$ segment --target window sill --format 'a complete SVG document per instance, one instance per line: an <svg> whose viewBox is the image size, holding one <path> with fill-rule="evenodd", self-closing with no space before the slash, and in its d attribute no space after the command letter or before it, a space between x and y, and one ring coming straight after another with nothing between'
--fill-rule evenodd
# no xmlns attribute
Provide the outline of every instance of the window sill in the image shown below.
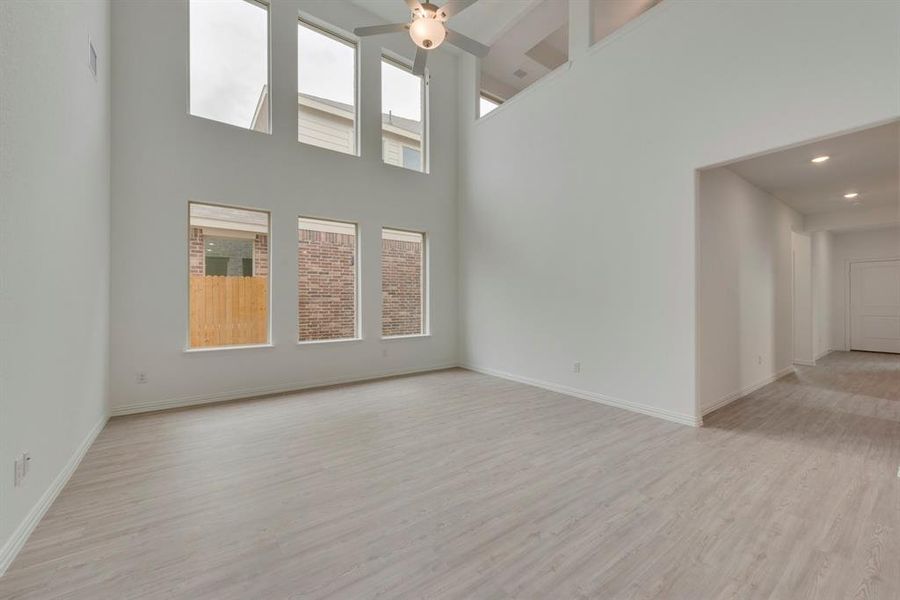
<svg viewBox="0 0 900 600"><path fill-rule="evenodd" d="M400 335L394 336L382 336L381 339L383 341L400 340L411 339L423 338L427 338L431 337L431 333L425 333L421 334Z"/></svg>
<svg viewBox="0 0 900 600"><path fill-rule="evenodd" d="M334 344L347 343L360 342L364 340L360 336L355 338L345 338L335 339L317 340L301 341L297 342L297 346L312 346Z"/></svg>
<svg viewBox="0 0 900 600"><path fill-rule="evenodd" d="M245 345L225 346L194 348L185 348L182 353L190 354L237 350L257 349L274 348L274 344L268 343L270 344L259 344Z"/></svg>
<svg viewBox="0 0 900 600"><path fill-rule="evenodd" d="M382 160L382 165L395 169L400 169L403 171L420 175L430 175L430 170L427 171L418 169L414 169L407 167L386 162L387 161Z"/></svg>

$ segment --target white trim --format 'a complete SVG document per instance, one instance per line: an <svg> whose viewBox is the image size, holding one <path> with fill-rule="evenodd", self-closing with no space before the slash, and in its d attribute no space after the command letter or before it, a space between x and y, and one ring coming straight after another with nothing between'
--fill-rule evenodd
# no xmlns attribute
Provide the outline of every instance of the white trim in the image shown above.
<svg viewBox="0 0 900 600"><path fill-rule="evenodd" d="M312 382L300 382L281 385L254 387L214 393L147 401L132 404L125 406L116 406L112 408L111 416L118 416L193 406L236 400L249 399L262 396L293 393L311 389L343 384L356 383L400 376L443 370L458 367L456 362L413 369L380 372L357 377L329 379Z"/></svg>
<svg viewBox="0 0 900 600"><path fill-rule="evenodd" d="M737 400L744 397L765 386L794 372L793 366L789 366L762 380L727 395L723 397L708 407L702 408L702 417Z"/></svg>
<svg viewBox="0 0 900 600"><path fill-rule="evenodd" d="M427 338L431 337L431 333L419 333L415 334L408 334L388 336L382 336L380 341L402 340L406 339Z"/></svg>
<svg viewBox="0 0 900 600"><path fill-rule="evenodd" d="M333 344L352 342L359 342L363 341L363 337L352 337L348 338L319 339L315 340L302 340L297 342L297 346L309 346Z"/></svg>
<svg viewBox="0 0 900 600"><path fill-rule="evenodd" d="M87 434L61 471L32 508L0 550L0 577L4 574L26 542L29 537L62 490L99 434L106 424L108 417L104 414Z"/></svg>
<svg viewBox="0 0 900 600"><path fill-rule="evenodd" d="M463 363L461 367L468 370L509 380L563 394L646 415L689 426L698 427L702 424L702 419L698 416L674 412L635 402L620 399L598 393L578 389L563 385L521 376L489 368Z"/></svg>
<svg viewBox="0 0 900 600"><path fill-rule="evenodd" d="M274 348L274 344L270 343L268 344L249 344L241 345L221 346L199 347L194 348L190 347L183 348L183 353L189 354L213 352L231 350L261 349L262 348Z"/></svg>
<svg viewBox="0 0 900 600"><path fill-rule="evenodd" d="M823 358L828 355L834 351L834 350L830 348L823 351L815 357L815 361L817 361Z"/></svg>
<svg viewBox="0 0 900 600"><path fill-rule="evenodd" d="M811 361L809 361L798 359L793 360L793 364L803 366L811 367L815 367L817 365L816 364L815 360Z"/></svg>

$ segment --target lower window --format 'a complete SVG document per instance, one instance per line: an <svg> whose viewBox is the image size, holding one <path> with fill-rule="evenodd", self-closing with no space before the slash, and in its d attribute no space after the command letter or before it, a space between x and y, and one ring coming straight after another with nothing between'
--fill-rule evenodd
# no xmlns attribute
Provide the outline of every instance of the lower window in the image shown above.
<svg viewBox="0 0 900 600"><path fill-rule="evenodd" d="M425 334L426 313L425 308L425 235L421 233L385 228L382 232L382 336L388 337Z"/></svg>
<svg viewBox="0 0 900 600"><path fill-rule="evenodd" d="M301 217L298 221L298 297L299 341L304 342L358 338L357 303L357 225L350 223Z"/></svg>
<svg viewBox="0 0 900 600"><path fill-rule="evenodd" d="M270 219L269 212L197 203L189 203L189 348L222 347L265 344L269 342L269 251Z"/></svg>

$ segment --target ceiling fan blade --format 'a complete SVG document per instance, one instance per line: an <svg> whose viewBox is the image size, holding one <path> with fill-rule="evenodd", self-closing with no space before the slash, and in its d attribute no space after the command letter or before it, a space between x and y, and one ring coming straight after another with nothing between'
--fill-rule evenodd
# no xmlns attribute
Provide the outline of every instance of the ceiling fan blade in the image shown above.
<svg viewBox="0 0 900 600"><path fill-rule="evenodd" d="M490 48L464 35L447 28L446 31L446 41L451 44L477 57L481 58L489 54Z"/></svg>
<svg viewBox="0 0 900 600"><path fill-rule="evenodd" d="M424 76L425 69L428 51L422 48L417 48L415 59L412 70L412 73L417 76Z"/></svg>
<svg viewBox="0 0 900 600"><path fill-rule="evenodd" d="M408 23L395 23L397 24L383 25L379 25L354 28L354 34L360 37L362 37L392 33L404 31L409 27Z"/></svg>
<svg viewBox="0 0 900 600"><path fill-rule="evenodd" d="M450 0L437 10L437 14L445 18L448 18L453 16L464 10L476 2L478 0Z"/></svg>
<svg viewBox="0 0 900 600"><path fill-rule="evenodd" d="M421 8L421 5L419 1L415 0L405 0L407 5L411 11L415 12Z"/></svg>

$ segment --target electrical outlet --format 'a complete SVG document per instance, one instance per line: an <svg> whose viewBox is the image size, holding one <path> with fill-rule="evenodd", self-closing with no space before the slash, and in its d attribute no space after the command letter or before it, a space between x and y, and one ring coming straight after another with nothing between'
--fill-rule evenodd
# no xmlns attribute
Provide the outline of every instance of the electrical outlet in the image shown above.
<svg viewBox="0 0 900 600"><path fill-rule="evenodd" d="M146 384L148 380L146 372L141 371L136 374L136 383L141 384Z"/></svg>
<svg viewBox="0 0 900 600"><path fill-rule="evenodd" d="M580 373L581 371L581 363L580 361L576 361L573 365L573 372L576 373Z"/></svg>
<svg viewBox="0 0 900 600"><path fill-rule="evenodd" d="M758 355L757 360L758 365L761 365L762 363L762 359L761 355Z"/></svg>

